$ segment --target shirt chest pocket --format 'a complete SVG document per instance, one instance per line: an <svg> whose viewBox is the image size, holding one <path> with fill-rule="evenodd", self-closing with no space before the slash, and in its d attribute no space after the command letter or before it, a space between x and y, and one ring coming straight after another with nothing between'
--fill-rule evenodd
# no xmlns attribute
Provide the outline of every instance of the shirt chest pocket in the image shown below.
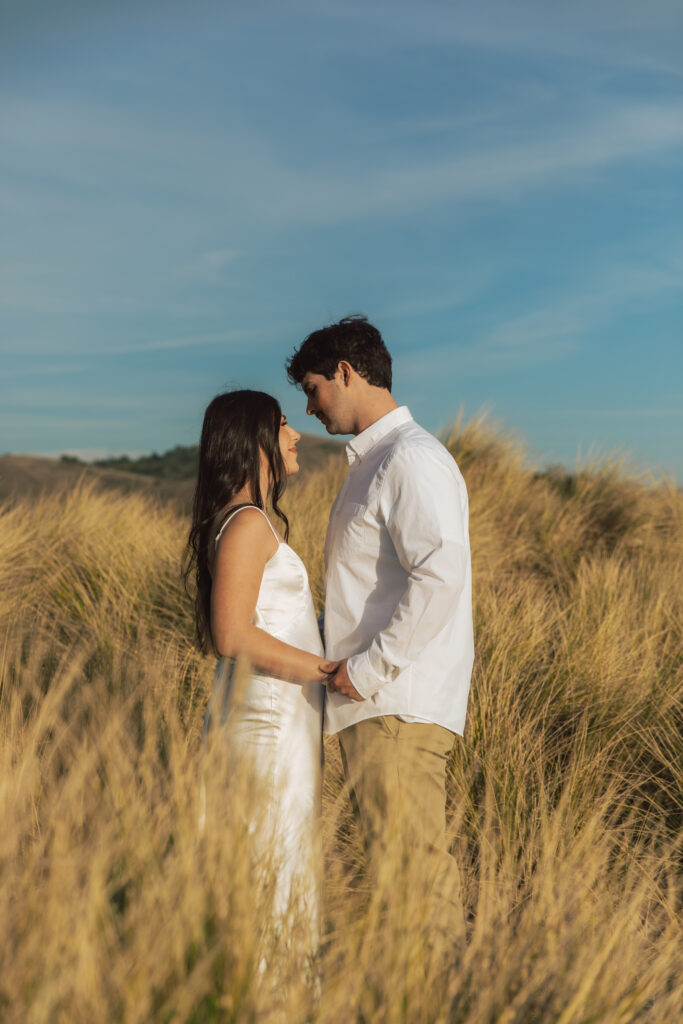
<svg viewBox="0 0 683 1024"><path fill-rule="evenodd" d="M346 502L336 515L333 529L334 535L333 553L335 557L342 559L349 555L353 555L365 549L370 531L367 517L368 505Z"/></svg>

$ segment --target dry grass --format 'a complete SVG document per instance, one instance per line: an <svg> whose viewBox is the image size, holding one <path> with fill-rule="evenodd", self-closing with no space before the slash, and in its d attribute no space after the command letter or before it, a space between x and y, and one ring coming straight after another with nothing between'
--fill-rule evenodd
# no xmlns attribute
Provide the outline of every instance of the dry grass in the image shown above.
<svg viewBox="0 0 683 1024"><path fill-rule="evenodd" d="M235 780L227 794L220 744L202 756L201 726L214 666L192 650L190 608L179 582L178 565L188 525L175 513L140 495L115 496L89 487L0 509L0 619L2 626L0 716L0 951L0 1020L11 1022L187 1021L460 1022L471 1024L674 1022L683 1004L680 910L682 496L669 484L635 483L609 462L570 474L531 474L514 445L479 421L456 425L449 440L470 490L477 654L467 734L453 753L449 797L454 846L461 864L470 935L465 950L434 950L422 902L404 893L398 864L385 892L368 892L356 870L362 856L344 798L335 743L328 742L324 829L327 861L326 938L316 970L305 970L296 954L296 920L289 946L267 928L270 891L248 858L245 810L256 798ZM293 544L307 562L316 599L322 601L321 553L328 508L345 470L340 459L291 489L288 499ZM200 776L208 780L213 825L200 835Z"/></svg>

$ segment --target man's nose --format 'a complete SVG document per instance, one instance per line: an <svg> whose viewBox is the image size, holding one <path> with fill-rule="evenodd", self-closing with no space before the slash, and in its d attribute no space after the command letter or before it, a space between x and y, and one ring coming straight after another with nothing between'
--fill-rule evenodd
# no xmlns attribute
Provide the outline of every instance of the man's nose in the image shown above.
<svg viewBox="0 0 683 1024"><path fill-rule="evenodd" d="M312 415L315 413L314 412L310 398L307 401L306 414L308 415Z"/></svg>

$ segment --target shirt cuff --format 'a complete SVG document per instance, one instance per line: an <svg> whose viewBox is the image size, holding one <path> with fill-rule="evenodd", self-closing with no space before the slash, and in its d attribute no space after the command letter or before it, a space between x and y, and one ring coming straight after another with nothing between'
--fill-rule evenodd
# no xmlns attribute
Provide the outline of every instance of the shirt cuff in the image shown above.
<svg viewBox="0 0 683 1024"><path fill-rule="evenodd" d="M368 650L350 657L347 661L347 673L352 684L363 699L369 699L381 689L383 681L372 667Z"/></svg>

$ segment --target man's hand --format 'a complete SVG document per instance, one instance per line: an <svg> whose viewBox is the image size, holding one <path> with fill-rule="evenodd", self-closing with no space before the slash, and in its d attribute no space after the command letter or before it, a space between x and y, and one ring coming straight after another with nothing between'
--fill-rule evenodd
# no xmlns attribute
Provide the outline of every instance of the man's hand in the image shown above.
<svg viewBox="0 0 683 1024"><path fill-rule="evenodd" d="M359 702L365 699L358 692L353 685L347 673L347 659L343 659L339 664L334 674L330 675L325 684L328 693L339 693Z"/></svg>

